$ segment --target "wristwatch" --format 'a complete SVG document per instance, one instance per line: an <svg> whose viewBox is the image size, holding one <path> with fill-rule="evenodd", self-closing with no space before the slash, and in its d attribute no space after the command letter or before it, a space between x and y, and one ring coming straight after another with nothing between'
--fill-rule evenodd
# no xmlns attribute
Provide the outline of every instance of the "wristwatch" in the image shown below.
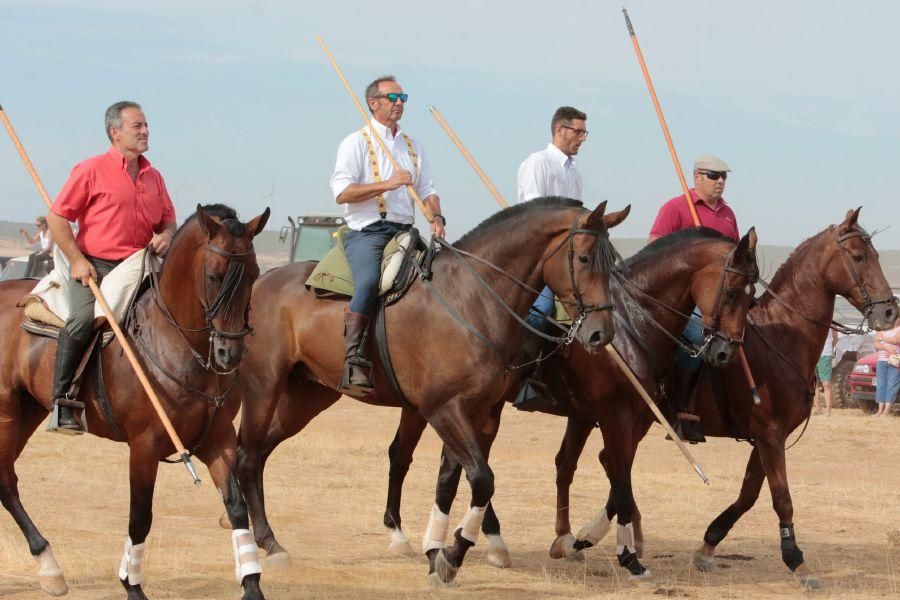
<svg viewBox="0 0 900 600"><path fill-rule="evenodd" d="M434 214L433 217L432 222L437 219L440 219L443 225L446 226L447 222L446 218L441 214Z"/></svg>

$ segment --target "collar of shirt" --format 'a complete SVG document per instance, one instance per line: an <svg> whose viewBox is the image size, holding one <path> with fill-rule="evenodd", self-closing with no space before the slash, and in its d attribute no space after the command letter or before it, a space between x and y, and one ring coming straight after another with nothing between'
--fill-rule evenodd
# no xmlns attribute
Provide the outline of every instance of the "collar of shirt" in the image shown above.
<svg viewBox="0 0 900 600"><path fill-rule="evenodd" d="M125 171L127 167L127 160L121 152L113 146L111 146L107 153L117 164L121 165L122 170ZM149 169L151 165L149 160L141 154L138 158L139 174Z"/></svg>
<svg viewBox="0 0 900 600"><path fill-rule="evenodd" d="M694 188L689 189L693 201L696 206L701 204L707 207L710 211L717 212L723 206L727 206L727 203L724 198L720 198L715 209L711 208L706 202L701 199Z"/></svg>
<svg viewBox="0 0 900 600"><path fill-rule="evenodd" d="M377 133L384 139L388 141L393 141L402 136L402 131L398 123L396 135L386 126L379 122L373 117L370 122Z"/></svg>
<svg viewBox="0 0 900 600"><path fill-rule="evenodd" d="M551 142L548 145L546 150L549 156L550 156L560 164L564 169L568 169L575 165L575 160L563 152Z"/></svg>

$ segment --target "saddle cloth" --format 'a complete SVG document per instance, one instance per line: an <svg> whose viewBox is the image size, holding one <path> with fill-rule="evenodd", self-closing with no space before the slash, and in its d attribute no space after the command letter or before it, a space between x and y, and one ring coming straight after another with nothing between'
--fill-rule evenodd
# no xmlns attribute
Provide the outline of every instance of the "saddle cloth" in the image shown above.
<svg viewBox="0 0 900 600"><path fill-rule="evenodd" d="M23 307L28 320L58 328L62 328L70 312L66 290L70 279L68 263L57 262L57 267L37 283L31 292L18 302L16 306ZM127 258L102 279L100 289L118 323L123 320L135 291L141 283L140 275L143 261L147 260L143 278L149 277L149 270L159 271L161 264L159 257L142 249ZM106 316L99 304L95 302L94 313L94 328L106 322Z"/></svg>
<svg viewBox="0 0 900 600"><path fill-rule="evenodd" d="M351 269L343 248L345 234L350 230L346 226L337 231L337 243L318 264L305 283L307 287L317 291L336 293L345 296L352 296L355 290ZM380 296L388 294L393 288L396 279L399 274L413 237L410 232L399 232L386 246L383 254L379 292ZM415 251L417 255L426 249L418 236L414 236L421 241Z"/></svg>

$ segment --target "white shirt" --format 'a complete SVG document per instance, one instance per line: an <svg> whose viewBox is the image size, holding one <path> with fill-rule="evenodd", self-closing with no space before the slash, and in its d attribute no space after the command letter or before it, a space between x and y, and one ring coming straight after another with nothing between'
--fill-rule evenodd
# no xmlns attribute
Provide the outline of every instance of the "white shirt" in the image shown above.
<svg viewBox="0 0 900 600"><path fill-rule="evenodd" d="M51 247L52 239L49 230L45 231L39 231L40 241L40 246L42 250L46 250Z"/></svg>
<svg viewBox="0 0 900 600"><path fill-rule="evenodd" d="M335 200L351 183L364 184L375 182L367 143L358 129L343 139L338 149L335 166L330 183ZM415 166L401 128L395 134L387 127L372 119L371 123L401 168L409 170L414 179L413 184L421 200L437 193L433 185L429 166L422 147L411 135L410 140L418 160ZM414 222L417 208L405 185L383 194L387 213L386 220L399 223L410 224ZM348 226L357 231L381 219L376 197L362 202L344 204L344 216ZM394 172L393 167L377 140L371 138L371 129L365 128L374 147L381 180L387 180Z"/></svg>
<svg viewBox="0 0 900 600"><path fill-rule="evenodd" d="M517 201L519 203L546 196L558 196L582 200L582 180L574 159L564 153L551 143L544 150L531 154L523 161L518 170Z"/></svg>

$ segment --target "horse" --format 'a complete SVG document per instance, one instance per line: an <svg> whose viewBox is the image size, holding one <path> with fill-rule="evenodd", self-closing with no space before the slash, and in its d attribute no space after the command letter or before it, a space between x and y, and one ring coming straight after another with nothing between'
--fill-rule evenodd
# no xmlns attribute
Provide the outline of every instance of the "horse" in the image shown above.
<svg viewBox="0 0 900 600"><path fill-rule="evenodd" d="M402 298L384 309L382 320L401 399L389 381L385 366L373 351L374 342L369 335L369 356L373 358L374 393L356 399L375 405L404 406L431 425L446 445L448 453L464 467L472 492L472 504L464 522L466 531L477 530L493 492L493 475L476 437L491 409L517 383L518 374L507 369L517 356L524 319L534 299L533 290L547 284L561 298L576 324L567 340L577 340L587 353L597 353L612 339L614 331L607 286L616 255L607 232L626 218L629 208L605 215L605 202L590 212L579 201L550 197L518 205L495 214L451 246L445 242L433 260L431 278L418 278ZM264 352L250 351L235 391L244 399L239 435L238 468L241 487L247 497L256 543L267 552L267 564L285 563L290 557L276 539L265 513L263 486L264 463L279 443L299 432L314 417L341 397L336 390L343 368L342 324L346 301L319 298L304 285L315 264L297 263L273 270L261 277L253 290L251 323L257 333L250 345L265 347ZM470 543L449 552L444 558L458 570Z"/></svg>
<svg viewBox="0 0 900 600"><path fill-rule="evenodd" d="M259 583L261 570L249 530L248 515L234 469L236 438L233 424L239 405L237 397L226 393L244 356L250 293L259 272L252 241L268 220L269 209L246 224L238 221L233 210L220 204L198 209L177 231L159 275L151 275L151 287L134 302L127 329L130 341L174 429L208 468L211 478L222 496L231 525L237 575L245 600L263 599ZM48 543L20 502L14 465L30 437L52 407L55 341L26 333L21 326L25 318L23 310L15 308L17 301L30 292L35 281L13 280L0 283L0 304L7 307L0 315L0 345L8 350L0 357L0 501L21 529L39 566L40 587L50 595L63 595L69 590L63 573ZM116 339L94 356L95 368L103 373L104 386L86 375L77 397L84 405L84 415L89 433L129 444L130 508L128 533L118 575L129 600L143 600L141 560L152 519L152 500L159 462L176 451Z"/></svg>
<svg viewBox="0 0 900 600"><path fill-rule="evenodd" d="M701 309L707 341L701 351L705 361L720 367L730 362L743 336L745 317L753 297L753 285L758 275L755 251L757 238L753 228L737 244L709 229L690 229L659 239L628 260L621 272L615 273L610 285L617 311L617 336L612 343L647 390L660 391L659 383L672 363L686 319L695 306ZM620 508L618 562L634 577L649 577L649 571L639 561L628 505L634 502L631 487L631 469L634 458L634 435L645 433L655 418L625 374L607 354L590 355L574 347L568 356L552 355L546 367L548 385L559 402L557 408L541 411L567 418L565 449L578 449L573 455L561 451L556 460L563 477L572 477L581 450L592 428L599 427L604 435L606 457L603 461L612 485L611 496L617 499ZM385 522L395 540L401 537L399 507L403 478L412 460L412 452L425 426L405 411L390 451L390 480ZM558 479L556 538L551 548L551 557L574 553L575 538L570 534L568 486ZM446 455L442 457L434 511L446 517L456 494L460 470ZM488 561L501 568L512 565L494 509L489 505L482 529L489 541ZM503 404L498 404L483 432L488 450L498 431ZM423 540L423 548L430 557L445 541L438 535ZM565 469L560 462L575 458Z"/></svg>
<svg viewBox="0 0 900 600"><path fill-rule="evenodd" d="M768 481L775 511L778 517L782 559L804 589L820 589L821 581L811 572L797 544L793 522L793 509L786 472L785 443L789 435L810 418L814 388L814 368L831 327L836 295L842 295L865 316L871 329L889 329L898 315L897 301L883 273L869 235L857 224L860 209L848 211L842 223L830 227L801 243L777 271L765 293L748 312L748 328L744 343L746 357L758 388L761 403L756 404L741 366L732 364L724 369L724 401L717 399L712 378L702 378L697 391L696 410L701 417L705 435L748 440L752 446L738 499L711 522L692 561L702 571L715 570L714 551L744 513L756 503L764 478ZM557 458L557 487L561 506L568 507L568 489L590 428L583 424L580 429L568 429ZM595 545L608 531L610 520L621 513L622 499L611 489L607 504L567 548L577 550ZM609 449L604 448L599 457L612 481L616 470L610 468ZM646 432L646 427L639 427L632 436L633 451ZM636 524L640 518L632 498L623 503L633 509ZM557 534L564 530L557 518Z"/></svg>

